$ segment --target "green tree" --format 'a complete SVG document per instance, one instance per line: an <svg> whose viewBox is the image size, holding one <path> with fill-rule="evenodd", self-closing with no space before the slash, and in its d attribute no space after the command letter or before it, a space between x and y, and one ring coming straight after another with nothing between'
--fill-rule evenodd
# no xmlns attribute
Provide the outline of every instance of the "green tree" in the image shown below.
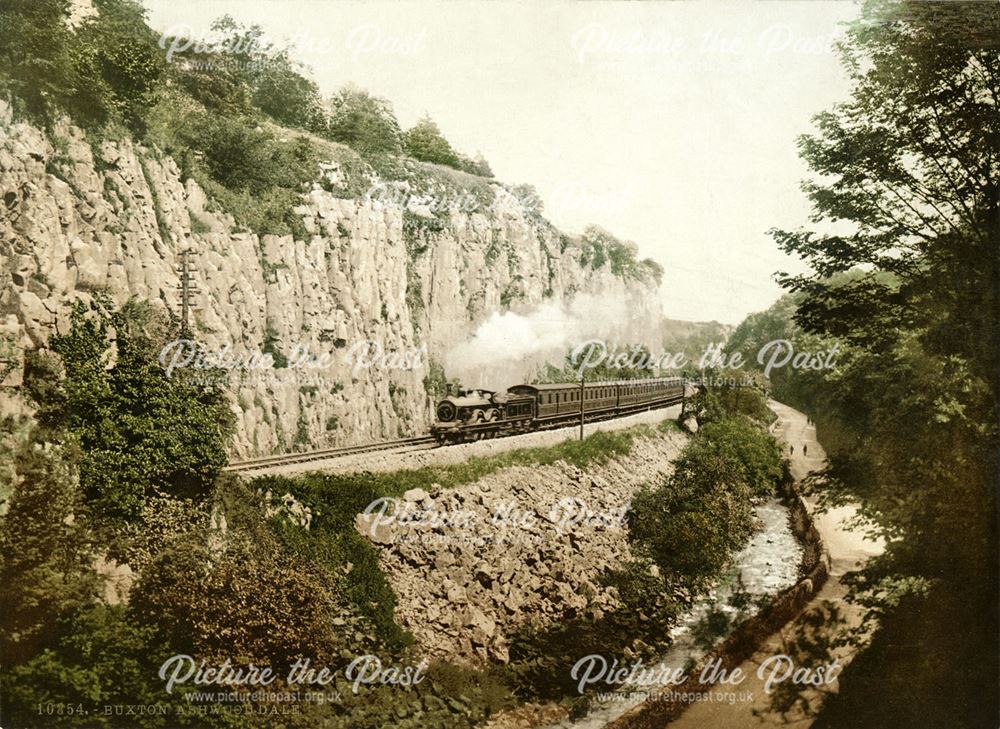
<svg viewBox="0 0 1000 729"><path fill-rule="evenodd" d="M101 123L121 121L134 130L143 131L147 112L159 87L164 68L162 53L157 46L157 37L145 22L145 9L135 0L95 0L96 15L88 16L78 29L72 45L73 62L77 77L70 103L74 119L79 123Z"/></svg>
<svg viewBox="0 0 1000 729"><path fill-rule="evenodd" d="M109 705L154 705L171 698L164 694L155 674L160 664L169 654L155 639L155 627L139 625L124 607L94 604L86 607L47 627L53 636L52 645L25 663L5 670L0 680L5 698L5 721L16 727L90 727L101 728L121 726L120 718L98 712L39 715L38 705L59 704L76 708ZM147 715L143 721L143 727L161 727L167 725L167 716Z"/></svg>
<svg viewBox="0 0 1000 729"><path fill-rule="evenodd" d="M331 101L332 110L328 125L328 134L332 140L349 145L365 157L401 154L403 147L402 133L389 101L373 96L364 90L351 86L342 89Z"/></svg>
<svg viewBox="0 0 1000 729"><path fill-rule="evenodd" d="M0 579L5 587L0 593L0 649L6 665L18 665L53 641L52 627L58 620L92 601L97 591L97 580L90 568L93 551L93 539L84 519L85 508L80 497L74 455L70 450L32 437L18 452L15 459L19 478L11 497L7 513L0 517Z"/></svg>
<svg viewBox="0 0 1000 729"><path fill-rule="evenodd" d="M233 429L234 417L221 388L194 382L183 376L170 377L157 360L161 347L171 339L170 327L146 304L132 300L116 312L96 303L89 308L78 302L73 309L69 332L51 337L50 346L62 359L65 375L56 387L32 385L33 392L50 392L51 400L40 402L47 426L65 429L81 447L80 478L84 494L103 515L113 518L137 517L145 498L156 491L182 496L204 496L227 460L225 446ZM114 331L113 361L111 335Z"/></svg>
<svg viewBox="0 0 1000 729"><path fill-rule="evenodd" d="M855 86L850 100L816 116L819 133L802 137L798 143L802 157L822 179L805 184L817 222L847 220L855 226L852 234L774 231L780 247L807 260L814 273L780 278L789 289L806 293L795 319L808 331L836 335L869 348L891 339L898 328L926 327L926 343L936 351L965 356L984 378L996 383L1000 366L996 280L1000 277L1000 201L996 176L1000 165L1000 62L995 41L1000 25L1000 13L993 4L959 2L945 4L868 0L863 20L851 27L844 49L844 64ZM864 266L871 274L846 282L830 280L831 275Z"/></svg>
<svg viewBox="0 0 1000 729"><path fill-rule="evenodd" d="M732 384L724 380L720 382L710 369L699 382L696 393L685 401L685 413L694 417L700 427L725 419L737 416L743 416L758 424L767 424L773 421L775 416L767 405L767 384L763 377L746 370L739 376L744 380L742 384Z"/></svg>
<svg viewBox="0 0 1000 729"><path fill-rule="evenodd" d="M304 129L317 134L325 132L327 125L327 119L317 84L302 74L301 68L290 59L288 52L284 51L266 60L253 78L252 103L259 109L284 126Z"/></svg>
<svg viewBox="0 0 1000 729"><path fill-rule="evenodd" d="M745 474L735 461L700 449L683 455L672 476L657 486L639 492L633 500L629 518L630 539L642 555L651 558L669 584L693 590L702 588L728 564L734 550L742 546L754 529L750 489L744 481Z"/></svg>
<svg viewBox="0 0 1000 729"><path fill-rule="evenodd" d="M442 135L438 126L429 116L425 116L414 126L405 132L404 139L406 153L418 160L441 164L460 169L462 161L450 144Z"/></svg>
<svg viewBox="0 0 1000 729"><path fill-rule="evenodd" d="M716 456L732 463L740 474L740 479L749 487L752 494L759 497L773 495L776 486L784 474L780 447L776 440L762 428L745 418L730 417L709 423L699 430L699 437L694 440L685 454L685 459L698 459Z"/></svg>
<svg viewBox="0 0 1000 729"><path fill-rule="evenodd" d="M489 178L493 178L494 174L488 162L481 153L477 153L472 159L468 158L460 154L460 169L473 174Z"/></svg>
<svg viewBox="0 0 1000 729"><path fill-rule="evenodd" d="M274 666L279 672L301 655L334 667L343 651L364 654L364 640L356 640L354 628L364 629L352 618L343 594L343 562L328 571L318 564L317 555L296 553L282 545L279 534L307 541L311 533L277 515L268 523L255 493L236 480L222 478L215 493L215 506L228 523L225 531L189 530L167 545L141 575L133 591L131 606L144 624L157 626L161 639L178 651L221 660L228 657ZM337 629L333 621L339 616L350 629ZM318 547L330 551L329 544Z"/></svg>
<svg viewBox="0 0 1000 729"><path fill-rule="evenodd" d="M849 100L816 117L818 132L800 139L800 153L818 177L805 187L819 225L838 221L838 235L810 230L773 232L781 248L809 262L812 272L779 280L800 298L794 320L808 334L836 337L845 343L841 367L815 385L814 399L823 413L817 422L835 421L843 433L821 494L828 503L856 502L868 523L889 540L885 556L870 564L857 580L856 594L881 621L870 650L848 669L819 726L837 726L849 716L853 726L992 726L997 713L997 535L996 530L997 398L1000 387L1000 186L1000 8L991 3L866 2L861 19L849 28L842 56L853 86ZM897 648L919 635L920 656ZM898 701L873 700L873 690L885 696L892 690ZM946 683L961 687L955 691L925 690Z"/></svg>
<svg viewBox="0 0 1000 729"><path fill-rule="evenodd" d="M78 124L92 127L121 122L134 130L143 131L146 112L160 83L164 68L154 33L145 25L145 9L133 0L95 0L97 14L86 17L74 32L68 22L70 3L66 0L13 0L0 6L0 88L6 87L15 96L15 101L38 119L49 122L59 113L69 113Z"/></svg>
<svg viewBox="0 0 1000 729"><path fill-rule="evenodd" d="M11 92L16 102L24 105L26 111L37 117L46 117L65 104L67 90L74 88L74 72L71 54L72 33L65 21L69 7L69 0L10 0L0 5L0 88Z"/></svg>

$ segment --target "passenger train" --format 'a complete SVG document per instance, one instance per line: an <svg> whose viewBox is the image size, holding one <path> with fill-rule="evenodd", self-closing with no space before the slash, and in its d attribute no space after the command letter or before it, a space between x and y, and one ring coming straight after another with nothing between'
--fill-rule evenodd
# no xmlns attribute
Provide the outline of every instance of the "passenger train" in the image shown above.
<svg viewBox="0 0 1000 729"><path fill-rule="evenodd" d="M684 402L685 390L684 380L680 377L584 383L583 387L573 383L517 385L502 393L480 389L464 390L444 398L437 404L435 421L430 432L440 444L455 443L496 437L580 422L581 408L585 420L597 420Z"/></svg>

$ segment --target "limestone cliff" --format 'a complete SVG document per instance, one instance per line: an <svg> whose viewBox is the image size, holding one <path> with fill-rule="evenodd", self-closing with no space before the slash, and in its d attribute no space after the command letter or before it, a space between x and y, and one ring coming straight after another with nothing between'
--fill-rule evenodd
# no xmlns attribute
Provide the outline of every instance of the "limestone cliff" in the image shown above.
<svg viewBox="0 0 1000 729"><path fill-rule="evenodd" d="M308 236L258 235L240 227L192 179L184 179L174 159L128 140L94 140L65 121L49 133L18 119L0 101L0 335L5 341L3 390L19 385L25 348L44 346L50 334L66 327L71 301L105 289L118 304L133 296L150 300L178 315L181 250L190 249L190 267L199 292L194 295L193 336L214 351L228 345L234 353L269 351L288 357L297 347L332 358L329 366L315 369L289 367L233 372L233 407L239 420L232 451L239 456L391 438L425 431L431 415L425 382L431 361L442 362L447 351L468 339L479 323L496 311L569 300L580 292L607 294L624 302L631 316L621 329L635 340L651 338L661 318L655 275L627 276L613 270L613 262L588 260L580 241L563 235L503 184L448 170L451 190L474 186L493 198L473 210L458 204L429 211L425 200L378 195L338 196L336 181L342 173L336 160L319 166L316 182L296 207ZM354 369L345 356L355 344L372 341L385 352L421 353L413 370L378 367Z"/></svg>

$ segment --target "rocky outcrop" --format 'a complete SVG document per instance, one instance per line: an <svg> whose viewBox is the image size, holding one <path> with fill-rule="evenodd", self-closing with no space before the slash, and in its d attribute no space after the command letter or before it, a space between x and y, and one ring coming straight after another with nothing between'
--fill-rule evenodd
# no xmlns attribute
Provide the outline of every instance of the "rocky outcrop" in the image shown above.
<svg viewBox="0 0 1000 729"><path fill-rule="evenodd" d="M561 461L551 466L508 468L456 489L410 490L400 500L377 502L356 518L359 531L380 546L382 567L398 598L396 621L413 633L424 652L435 657L474 662L507 661L510 636L528 620L543 625L588 611L596 617L620 605L616 589L602 585L600 578L607 570L621 567L631 559L624 517L635 490L668 474L687 437L673 432L637 439L629 456L584 471Z"/></svg>
<svg viewBox="0 0 1000 729"><path fill-rule="evenodd" d="M582 264L580 248L528 208L503 185L467 176L469 184L488 185L493 203L471 211L457 205L433 215L408 199L340 198L317 182L298 206L309 239L255 234L237 226L192 179L184 180L175 160L128 140L94 140L66 122L51 133L12 118L11 110L0 101L0 330L12 349L3 385L17 386L24 349L44 345L51 333L66 327L71 301L107 290L118 304L133 296L146 299L178 315L181 251L190 250L190 268L199 291L193 296L195 337L214 352L228 346L233 353L253 353L268 348L287 357L297 350L329 358L328 366L237 371L232 378L237 427L233 455L242 456L395 437L423 431L431 418L425 383L431 360L442 361L447 350L468 339L479 323L495 311L569 299L579 292L604 293L624 300L631 317L621 331L654 332L661 315L656 284L618 277L607 263L596 269ZM347 359L353 347L367 342L384 353L409 354L408 369L387 361L360 369ZM335 162L320 166L328 181L340 174ZM459 186L465 173L447 171Z"/></svg>

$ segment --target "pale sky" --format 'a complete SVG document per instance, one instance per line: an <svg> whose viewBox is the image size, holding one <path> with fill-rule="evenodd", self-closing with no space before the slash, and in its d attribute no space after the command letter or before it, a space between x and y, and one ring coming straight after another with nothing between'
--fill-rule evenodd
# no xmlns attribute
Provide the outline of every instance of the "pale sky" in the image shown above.
<svg viewBox="0 0 1000 729"><path fill-rule="evenodd" d="M798 185L808 172L797 156L795 137L810 129L810 117L847 96L848 86L830 42L859 11L851 1L564 2L560 0L512 2L348 2L340 0L144 0L153 28L162 31L182 25L196 36L207 32L212 20L227 13L240 22L261 24L269 38L297 42L296 58L307 64L325 96L352 82L390 100L404 129L428 113L457 150L470 154L482 152L502 182L534 184L543 199L547 217L567 232L578 232L592 222L639 246L640 256L656 259L665 269L662 296L667 317L737 323L748 313L765 308L782 293L771 277L775 270L800 270L800 264L781 253L764 231L771 227L797 227L808 222L808 205Z"/></svg>

